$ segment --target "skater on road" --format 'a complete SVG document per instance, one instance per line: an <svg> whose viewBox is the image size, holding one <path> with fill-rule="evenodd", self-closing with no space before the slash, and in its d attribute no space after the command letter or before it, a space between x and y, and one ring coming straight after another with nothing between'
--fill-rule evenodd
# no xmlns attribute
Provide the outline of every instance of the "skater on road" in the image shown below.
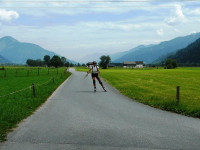
<svg viewBox="0 0 200 150"><path fill-rule="evenodd" d="M93 67L92 65L87 73L87 76L89 74L92 69L92 77L94 88L95 93L96 91L96 82L95 77L99 82L99 83L102 87L105 92L106 92L106 90L99 76L99 67L97 66L97 62L95 61L93 61Z"/></svg>

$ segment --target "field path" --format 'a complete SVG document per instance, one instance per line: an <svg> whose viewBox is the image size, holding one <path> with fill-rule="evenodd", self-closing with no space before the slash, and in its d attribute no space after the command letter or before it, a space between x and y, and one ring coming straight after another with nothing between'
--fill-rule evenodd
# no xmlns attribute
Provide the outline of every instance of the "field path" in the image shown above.
<svg viewBox="0 0 200 150"><path fill-rule="evenodd" d="M102 88L97 85L97 93L93 92L92 82L90 77L84 79L84 73L71 70L73 74L49 99L41 108L23 122L19 124L19 127L9 134L7 142L1 144L0 149L3 150L83 150L129 150L136 149L140 150L145 149L189 149L196 150L200 149L200 119L191 118L168 112L156 109L150 107L133 101L123 96L107 84L108 92L103 92Z"/></svg>

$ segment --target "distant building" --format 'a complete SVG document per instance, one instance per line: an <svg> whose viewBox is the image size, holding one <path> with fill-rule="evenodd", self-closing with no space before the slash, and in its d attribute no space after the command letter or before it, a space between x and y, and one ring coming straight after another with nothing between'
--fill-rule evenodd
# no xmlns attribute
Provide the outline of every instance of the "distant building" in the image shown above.
<svg viewBox="0 0 200 150"><path fill-rule="evenodd" d="M145 65L143 61L124 61L123 63L123 67L126 68L143 68Z"/></svg>
<svg viewBox="0 0 200 150"><path fill-rule="evenodd" d="M87 65L87 67L91 67L93 64L93 62L89 62L85 65Z"/></svg>

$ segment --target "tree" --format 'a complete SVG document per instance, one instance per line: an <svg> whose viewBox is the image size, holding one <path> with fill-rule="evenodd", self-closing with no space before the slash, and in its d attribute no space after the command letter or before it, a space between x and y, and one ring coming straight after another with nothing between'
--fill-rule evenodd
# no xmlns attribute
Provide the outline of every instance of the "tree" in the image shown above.
<svg viewBox="0 0 200 150"><path fill-rule="evenodd" d="M77 67L80 67L82 65L79 63L78 62Z"/></svg>
<svg viewBox="0 0 200 150"><path fill-rule="evenodd" d="M26 64L29 66L34 66L34 60L30 59L27 59Z"/></svg>
<svg viewBox="0 0 200 150"><path fill-rule="evenodd" d="M30 66L43 66L44 64L44 62L40 59L35 60L31 59L28 59L26 62L27 65Z"/></svg>
<svg viewBox="0 0 200 150"><path fill-rule="evenodd" d="M106 69L111 60L110 56L106 56L104 55L100 57L100 61L101 59L100 63L99 63L102 68L103 66L103 69Z"/></svg>
<svg viewBox="0 0 200 150"><path fill-rule="evenodd" d="M176 60L170 59L171 58L167 59L165 63L165 67L168 69L172 69L177 68L178 65Z"/></svg>
<svg viewBox="0 0 200 150"><path fill-rule="evenodd" d="M70 67L73 67L75 65L72 63L70 63Z"/></svg>
<svg viewBox="0 0 200 150"><path fill-rule="evenodd" d="M57 68L57 67L62 66L63 63L62 62L60 57L55 55L54 55L50 61L51 65Z"/></svg>
<svg viewBox="0 0 200 150"><path fill-rule="evenodd" d="M65 63L65 67L70 67L70 63L68 61Z"/></svg>
<svg viewBox="0 0 200 150"><path fill-rule="evenodd" d="M43 59L46 66L47 65L49 68L50 64L50 56L49 55L45 55Z"/></svg>
<svg viewBox="0 0 200 150"><path fill-rule="evenodd" d="M66 64L67 60L65 57L61 57L61 60L64 66Z"/></svg>

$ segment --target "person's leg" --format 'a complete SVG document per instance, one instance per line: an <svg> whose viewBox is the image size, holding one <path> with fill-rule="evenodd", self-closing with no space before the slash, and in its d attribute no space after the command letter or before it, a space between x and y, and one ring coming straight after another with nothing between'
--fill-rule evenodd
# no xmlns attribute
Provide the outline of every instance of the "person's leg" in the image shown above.
<svg viewBox="0 0 200 150"><path fill-rule="evenodd" d="M105 92L106 90L99 76L97 77L96 77L99 82L100 86L101 85Z"/></svg>
<svg viewBox="0 0 200 150"><path fill-rule="evenodd" d="M98 77L96 77L99 83L102 87L104 87L102 82L100 78L101 77L96 76Z"/></svg>
<svg viewBox="0 0 200 150"><path fill-rule="evenodd" d="M95 77L92 77L94 89L96 92L96 82Z"/></svg>

